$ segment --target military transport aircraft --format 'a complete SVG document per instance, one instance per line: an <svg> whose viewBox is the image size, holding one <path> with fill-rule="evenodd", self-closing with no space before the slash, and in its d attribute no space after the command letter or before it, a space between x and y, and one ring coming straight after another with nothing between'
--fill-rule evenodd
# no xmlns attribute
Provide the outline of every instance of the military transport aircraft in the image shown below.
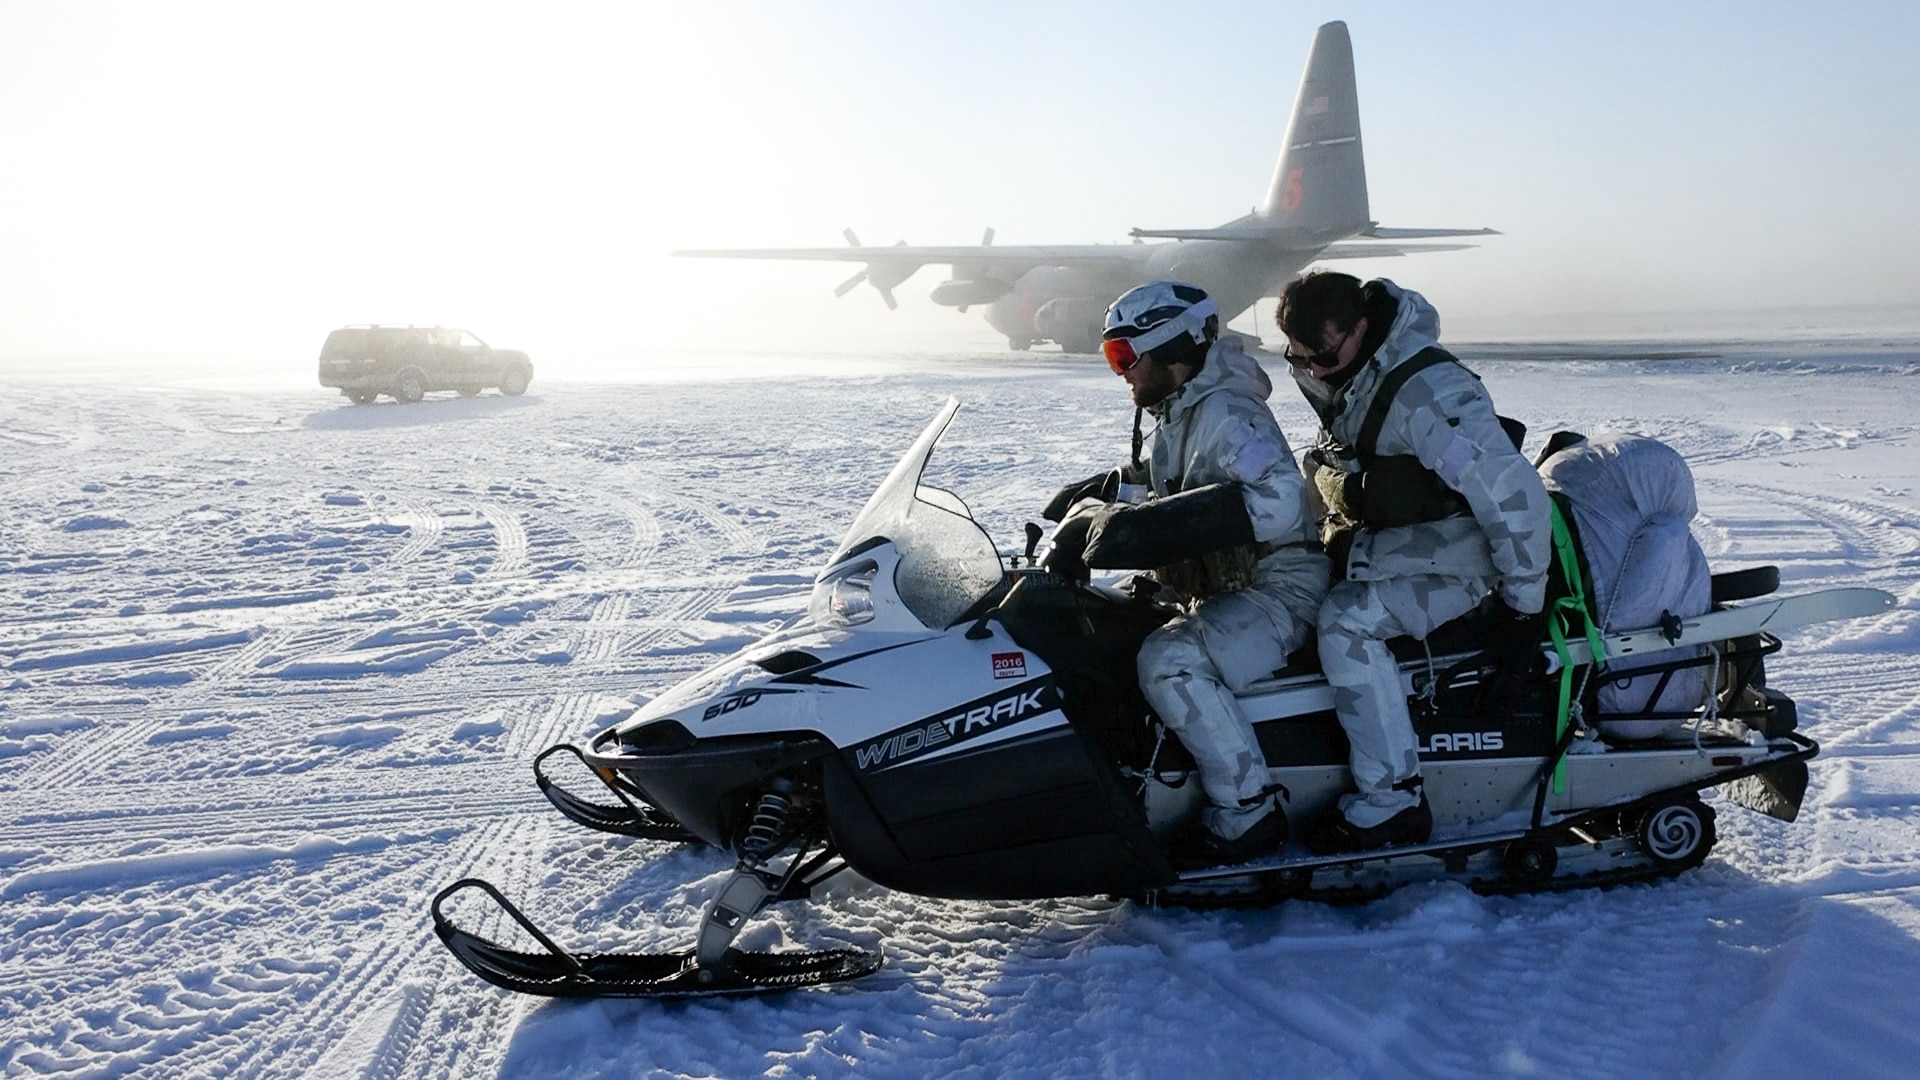
<svg viewBox="0 0 1920 1080"><path fill-rule="evenodd" d="M980 246L923 246L863 247L850 229L846 248L712 249L673 252L683 257L853 261L866 266L834 291L841 297L864 281L877 290L890 309L898 306L892 291L928 263L952 266L952 277L931 290L932 301L966 311L970 305L986 305L985 318L1018 351L1051 340L1070 352L1097 351L1106 307L1121 292L1149 280L1172 279L1196 283L1212 295L1227 323L1263 297L1272 296L1299 271L1317 260L1378 257L1465 248L1464 244L1399 245L1379 242L1498 234L1492 229L1383 229L1370 219L1351 44L1344 22L1322 24L1311 48L1283 147L1264 203L1251 214L1214 228L1133 230L1134 244L993 247L990 228ZM1142 239L1165 239L1172 243L1145 244Z"/></svg>

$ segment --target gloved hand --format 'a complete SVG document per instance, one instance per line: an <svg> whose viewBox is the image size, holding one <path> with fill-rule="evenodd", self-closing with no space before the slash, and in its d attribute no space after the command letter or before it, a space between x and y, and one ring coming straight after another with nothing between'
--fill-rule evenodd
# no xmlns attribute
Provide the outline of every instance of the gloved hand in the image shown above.
<svg viewBox="0 0 1920 1080"><path fill-rule="evenodd" d="M1347 579L1348 564L1353 544L1358 530L1353 526L1346 526L1333 531L1327 539L1324 546L1329 560L1330 584L1336 586Z"/></svg>
<svg viewBox="0 0 1920 1080"><path fill-rule="evenodd" d="M1084 557L1090 530L1109 504L1096 498L1083 498L1074 503L1054 530L1048 551L1041 559L1041 566L1051 573L1076 581L1084 582L1090 580L1091 574Z"/></svg>
<svg viewBox="0 0 1920 1080"><path fill-rule="evenodd" d="M1496 600L1496 611L1490 624L1482 655L1483 663L1494 669L1482 701L1489 710L1511 712L1525 704L1528 684L1541 663L1542 653L1541 646L1546 634L1546 616L1544 612L1528 613L1516 612L1500 600Z"/></svg>
<svg viewBox="0 0 1920 1080"><path fill-rule="evenodd" d="M1118 498L1120 485L1124 482L1123 470L1118 468L1097 474L1087 479L1060 489L1048 502L1042 512L1043 519L1059 523L1063 522L1071 508L1084 499L1096 499L1102 502L1111 502Z"/></svg>

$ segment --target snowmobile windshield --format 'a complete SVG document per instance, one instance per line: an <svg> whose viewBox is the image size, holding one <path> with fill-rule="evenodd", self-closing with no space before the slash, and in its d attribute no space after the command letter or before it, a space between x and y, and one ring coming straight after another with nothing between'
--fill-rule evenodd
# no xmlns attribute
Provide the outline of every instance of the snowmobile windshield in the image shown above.
<svg viewBox="0 0 1920 1080"><path fill-rule="evenodd" d="M825 569L884 542L892 541L900 559L893 580L900 599L914 616L930 629L946 629L1002 581L1004 571L996 547L962 501L950 492L919 484L930 455L959 407L958 399L950 399L887 476L854 521Z"/></svg>

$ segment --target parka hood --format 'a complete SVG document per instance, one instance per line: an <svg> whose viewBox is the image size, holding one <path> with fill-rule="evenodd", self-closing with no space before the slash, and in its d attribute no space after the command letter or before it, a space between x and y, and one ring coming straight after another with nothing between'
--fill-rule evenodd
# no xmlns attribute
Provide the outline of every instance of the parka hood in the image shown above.
<svg viewBox="0 0 1920 1080"><path fill-rule="evenodd" d="M1367 396L1388 371L1424 349L1439 343L1440 322L1437 310L1419 293L1399 287L1384 277L1366 283L1367 290L1379 289L1396 303L1395 316L1382 341L1351 379L1338 386L1324 382L1303 369L1291 368L1292 377L1308 402L1323 419L1338 409L1342 397L1349 399Z"/></svg>
<svg viewBox="0 0 1920 1080"><path fill-rule="evenodd" d="M1205 365L1191 380L1148 411L1163 423L1174 422L1211 394L1223 390L1232 390L1264 402L1272 394L1272 381L1263 368L1250 356L1245 353L1237 336L1217 340L1209 349Z"/></svg>

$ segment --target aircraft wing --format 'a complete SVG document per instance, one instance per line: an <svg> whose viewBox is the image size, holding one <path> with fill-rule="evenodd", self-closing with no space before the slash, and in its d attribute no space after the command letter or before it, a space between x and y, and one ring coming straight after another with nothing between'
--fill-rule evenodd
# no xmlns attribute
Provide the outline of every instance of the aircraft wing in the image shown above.
<svg viewBox="0 0 1920 1080"><path fill-rule="evenodd" d="M1126 267L1145 260L1152 249L1145 245L1053 245L1031 246L993 245L950 246L915 246L902 244L889 247L863 247L726 249L690 249L671 252L675 257L855 262L862 263L962 264L988 272L1001 271L1011 274L1040 266L1099 266Z"/></svg>
<svg viewBox="0 0 1920 1080"><path fill-rule="evenodd" d="M1401 256L1428 253L1471 249L1478 246L1470 244L1415 244L1335 243L1328 246L1315 256L1316 260L1352 259Z"/></svg>
<svg viewBox="0 0 1920 1080"><path fill-rule="evenodd" d="M1267 243L1290 248L1303 248L1315 246L1326 238L1325 232L1317 237L1310 232L1294 227L1237 223L1215 228L1175 229L1132 229L1130 235L1136 238L1231 241L1255 243ZM1359 232L1341 234L1381 240L1402 240L1453 237L1502 235L1492 228L1463 229L1370 227Z"/></svg>
<svg viewBox="0 0 1920 1080"><path fill-rule="evenodd" d="M1425 239L1430 238L1502 235L1499 231L1491 228L1460 229L1452 228L1394 228L1373 226L1359 234L1364 237L1387 240Z"/></svg>

